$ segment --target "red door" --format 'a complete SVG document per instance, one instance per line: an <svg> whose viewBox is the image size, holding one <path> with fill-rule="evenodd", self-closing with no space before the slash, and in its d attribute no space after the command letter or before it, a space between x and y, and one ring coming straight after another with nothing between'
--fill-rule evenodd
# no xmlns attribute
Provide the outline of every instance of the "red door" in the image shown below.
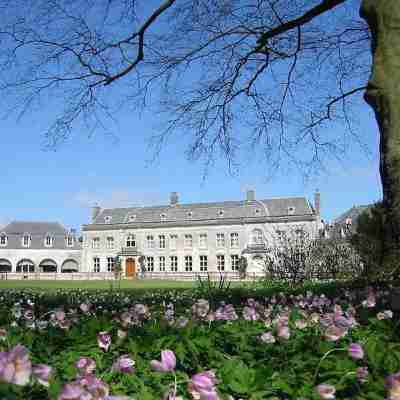
<svg viewBox="0 0 400 400"><path fill-rule="evenodd" d="M136 269L135 260L131 258L130 258L126 260L126 277L135 278L136 273Z"/></svg>

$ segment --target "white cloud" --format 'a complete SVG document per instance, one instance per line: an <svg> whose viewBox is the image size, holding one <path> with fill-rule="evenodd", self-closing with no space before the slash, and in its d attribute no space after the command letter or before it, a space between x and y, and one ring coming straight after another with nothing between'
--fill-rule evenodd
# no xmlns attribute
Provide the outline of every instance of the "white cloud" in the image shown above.
<svg viewBox="0 0 400 400"><path fill-rule="evenodd" d="M102 208L120 208L136 206L146 206L163 204L167 204L167 199L158 192L135 192L127 190L115 189L109 192L99 192L81 191L72 195L72 202L81 207L92 207L97 203Z"/></svg>

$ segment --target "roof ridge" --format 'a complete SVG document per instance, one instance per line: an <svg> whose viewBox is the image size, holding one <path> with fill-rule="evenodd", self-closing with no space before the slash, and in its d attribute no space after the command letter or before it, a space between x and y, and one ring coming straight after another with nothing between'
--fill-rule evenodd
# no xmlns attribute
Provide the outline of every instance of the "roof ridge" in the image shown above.
<svg viewBox="0 0 400 400"><path fill-rule="evenodd" d="M236 203L236 204L245 205L251 203L256 203L259 201L263 202L266 201L290 200L297 199L302 199L307 200L306 196L295 196L291 197L281 197L262 199L257 199L249 201L245 199L241 200L235 200L215 201L205 202L183 203L179 203L175 205L168 204L160 205L138 206L125 207L103 208L101 209L101 213L111 210L120 210L143 209L172 208L176 209L180 207L205 205Z"/></svg>

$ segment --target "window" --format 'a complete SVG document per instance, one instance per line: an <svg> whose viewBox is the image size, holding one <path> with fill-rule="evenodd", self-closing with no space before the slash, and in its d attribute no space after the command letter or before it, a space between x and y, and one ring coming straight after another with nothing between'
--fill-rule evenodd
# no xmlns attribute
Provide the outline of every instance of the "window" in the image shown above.
<svg viewBox="0 0 400 400"><path fill-rule="evenodd" d="M100 238L98 237L96 237L92 239L92 248L95 249L99 249L100 247Z"/></svg>
<svg viewBox="0 0 400 400"><path fill-rule="evenodd" d="M254 245L260 245L264 244L264 240L262 231L260 230L262 229L255 229L252 231L251 238L251 243Z"/></svg>
<svg viewBox="0 0 400 400"><path fill-rule="evenodd" d="M22 239L22 243L23 247L29 247L30 245L31 240L31 236L27 234L25 234Z"/></svg>
<svg viewBox="0 0 400 400"><path fill-rule="evenodd" d="M295 232L295 236L296 240L304 240L306 236L305 231L302 229L297 229Z"/></svg>
<svg viewBox="0 0 400 400"><path fill-rule="evenodd" d="M0 237L0 246L6 246L7 244L7 238L6 234L1 234Z"/></svg>
<svg viewBox="0 0 400 400"><path fill-rule="evenodd" d="M193 216L193 212L192 211L188 211L187 216L189 217L187 218L192 218Z"/></svg>
<svg viewBox="0 0 400 400"><path fill-rule="evenodd" d="M225 237L224 233L217 233L216 236L216 246L219 247L225 247Z"/></svg>
<svg viewBox="0 0 400 400"><path fill-rule="evenodd" d="M35 271L35 267L32 261L28 260L22 260L17 264L16 268L16 272L31 273Z"/></svg>
<svg viewBox="0 0 400 400"><path fill-rule="evenodd" d="M93 272L100 272L100 259L98 257L94 257L93 260Z"/></svg>
<svg viewBox="0 0 400 400"><path fill-rule="evenodd" d="M128 222L132 222L136 221L136 215L134 214L130 214L132 215L128 215Z"/></svg>
<svg viewBox="0 0 400 400"><path fill-rule="evenodd" d="M257 208L256 210L255 208L255 215L258 216L260 215L261 211L261 210Z"/></svg>
<svg viewBox="0 0 400 400"><path fill-rule="evenodd" d="M147 235L146 239L147 241L147 248L154 248L155 246L154 240L154 236L152 235Z"/></svg>
<svg viewBox="0 0 400 400"><path fill-rule="evenodd" d="M114 237L109 236L106 240L108 250L109 249L113 249L114 247Z"/></svg>
<svg viewBox="0 0 400 400"><path fill-rule="evenodd" d="M285 241L286 239L286 232L281 230L277 230L276 233L277 241L281 243Z"/></svg>
<svg viewBox="0 0 400 400"><path fill-rule="evenodd" d="M131 234L129 234L126 239L126 247L136 247L136 242L135 235Z"/></svg>
<svg viewBox="0 0 400 400"><path fill-rule="evenodd" d="M185 271L188 272L192 271L193 263L193 259L191 255L187 255L186 257L185 255Z"/></svg>
<svg viewBox="0 0 400 400"><path fill-rule="evenodd" d="M239 269L239 256L237 255L231 255L231 267L232 271L238 271Z"/></svg>
<svg viewBox="0 0 400 400"><path fill-rule="evenodd" d="M159 248L161 249L165 249L166 247L166 240L165 235L159 235Z"/></svg>
<svg viewBox="0 0 400 400"><path fill-rule="evenodd" d="M235 248L239 247L239 234L236 232L232 232L230 235L230 246L233 248Z"/></svg>
<svg viewBox="0 0 400 400"><path fill-rule="evenodd" d="M224 271L225 269L225 256L223 255L217 255L217 270L220 271Z"/></svg>
<svg viewBox="0 0 400 400"><path fill-rule="evenodd" d="M165 221L167 217L168 216L164 213L163 213L161 214L160 215L161 221Z"/></svg>
<svg viewBox="0 0 400 400"><path fill-rule="evenodd" d="M111 216L108 216L104 217L104 220L105 224L110 224L112 220L112 217Z"/></svg>
<svg viewBox="0 0 400 400"><path fill-rule="evenodd" d="M159 259L159 270L162 272L166 271L165 270L165 256L160 256Z"/></svg>
<svg viewBox="0 0 400 400"><path fill-rule="evenodd" d="M218 212L218 216L221 217L223 217L224 213L224 210L219 210Z"/></svg>
<svg viewBox="0 0 400 400"><path fill-rule="evenodd" d="M147 263L147 271L154 272L154 257L150 256L149 255L146 259Z"/></svg>
<svg viewBox="0 0 400 400"><path fill-rule="evenodd" d="M173 272L177 272L178 270L178 261L177 256L170 256L170 270Z"/></svg>
<svg viewBox="0 0 400 400"><path fill-rule="evenodd" d="M184 247L189 248L191 248L193 245L193 239L191 234L185 234L184 239Z"/></svg>
<svg viewBox="0 0 400 400"><path fill-rule="evenodd" d="M107 271L109 272L113 272L114 270L115 262L115 258L113 257L107 257Z"/></svg>
<svg viewBox="0 0 400 400"><path fill-rule="evenodd" d="M199 247L202 248L207 248L207 234L203 233L199 235Z"/></svg>
<svg viewBox="0 0 400 400"><path fill-rule="evenodd" d="M199 256L200 264L200 271L207 271L208 269L208 256L206 255L201 255Z"/></svg>
<svg viewBox="0 0 400 400"><path fill-rule="evenodd" d="M178 235L172 234L174 235L170 235L170 249L172 250L176 250L177 246Z"/></svg>
<svg viewBox="0 0 400 400"><path fill-rule="evenodd" d="M288 214L289 215L294 215L295 213L295 207L291 206L290 207L289 206L287 210Z"/></svg>
<svg viewBox="0 0 400 400"><path fill-rule="evenodd" d="M66 243L67 247L73 247L74 243L74 237L70 235L69 234L66 238Z"/></svg>
<svg viewBox="0 0 400 400"><path fill-rule="evenodd" d="M49 235L48 234L45 238L45 246L48 247L52 247L53 245L54 238Z"/></svg>

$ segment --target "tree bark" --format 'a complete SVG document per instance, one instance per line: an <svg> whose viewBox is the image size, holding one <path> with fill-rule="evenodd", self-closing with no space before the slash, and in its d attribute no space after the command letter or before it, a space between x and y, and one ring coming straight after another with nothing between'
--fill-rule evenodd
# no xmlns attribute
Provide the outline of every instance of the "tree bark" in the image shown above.
<svg viewBox="0 0 400 400"><path fill-rule="evenodd" d="M383 203L386 213L386 230L385 235L389 245L387 251L393 254L391 250L397 251L400 247L400 7L399 0L363 0L359 14L367 21L371 31L372 39L373 64L369 82L365 95L365 99L374 110L380 133L380 172L383 191Z"/></svg>

